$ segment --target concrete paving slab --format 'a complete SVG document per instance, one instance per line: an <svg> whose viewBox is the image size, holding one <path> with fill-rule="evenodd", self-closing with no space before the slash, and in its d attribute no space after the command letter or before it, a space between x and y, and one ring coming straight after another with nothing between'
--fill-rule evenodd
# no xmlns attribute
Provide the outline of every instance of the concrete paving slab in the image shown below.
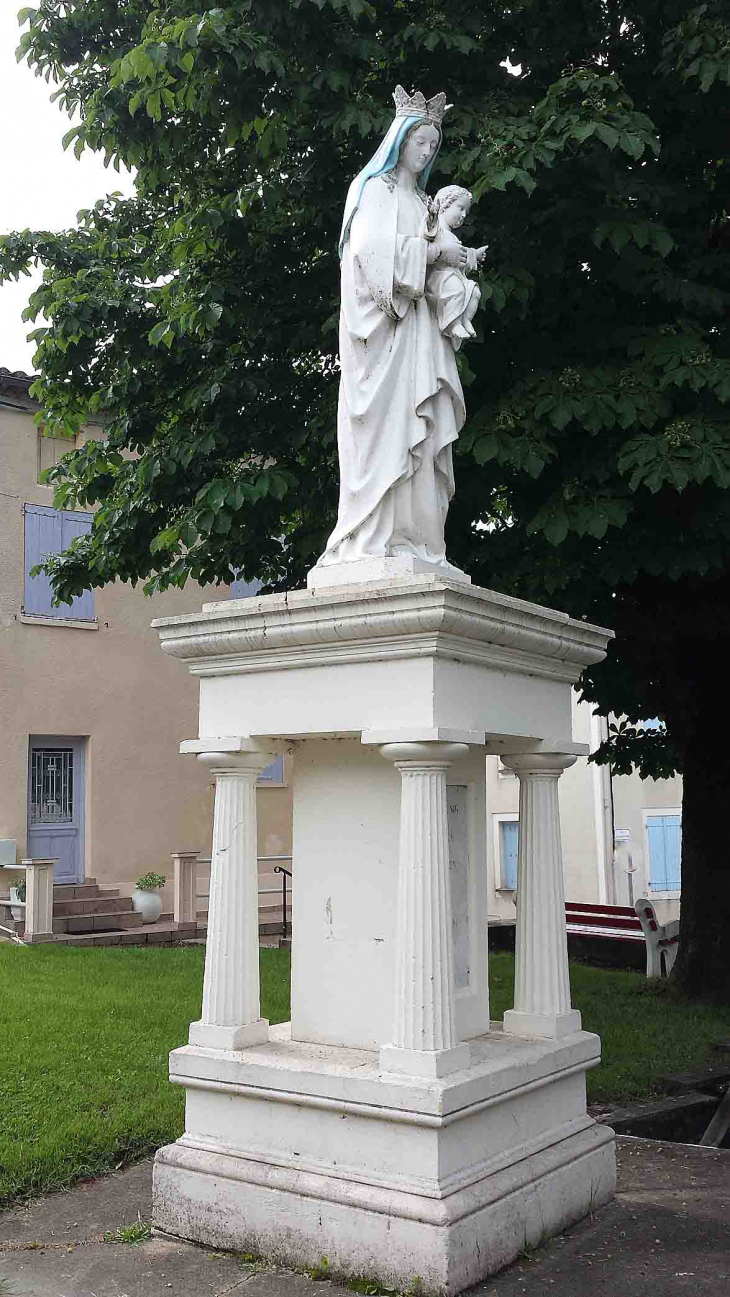
<svg viewBox="0 0 730 1297"><path fill-rule="evenodd" d="M652 1297L730 1297L730 1152L623 1136L617 1140L618 1192L614 1202L474 1290L474 1297L543 1297L559 1293L561 1297Z"/></svg>
<svg viewBox="0 0 730 1297"><path fill-rule="evenodd" d="M619 1139L619 1190L615 1202L473 1290L474 1297L584 1297L656 1297L727 1297L730 1292L730 1152L626 1137ZM151 1162L146 1162L0 1216L0 1293L6 1297L181 1297L222 1297L246 1290L246 1297L342 1297L346 1290L328 1282L315 1284L308 1276L252 1265L238 1257L164 1238L154 1238L136 1245L102 1242L103 1233L151 1216Z"/></svg>
<svg viewBox="0 0 730 1297"><path fill-rule="evenodd" d="M0 1249L10 1241L26 1244L37 1241L52 1244L87 1241L139 1220L150 1221L152 1212L152 1160L148 1159L124 1170L81 1183L70 1190L52 1194L26 1205L0 1213Z"/></svg>

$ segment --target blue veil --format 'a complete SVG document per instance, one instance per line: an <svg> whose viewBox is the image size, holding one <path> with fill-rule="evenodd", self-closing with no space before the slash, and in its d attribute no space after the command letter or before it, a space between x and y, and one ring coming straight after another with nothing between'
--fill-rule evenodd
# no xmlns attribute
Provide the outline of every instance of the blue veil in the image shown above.
<svg viewBox="0 0 730 1297"><path fill-rule="evenodd" d="M420 122L437 127L439 134L439 143L431 159L418 178L419 187L425 187L441 143L441 128L427 117L414 116L396 117L374 155L357 175L350 185L347 196L339 245L339 254L341 258L348 237L352 220L359 206L363 190L368 180L378 176L394 168L398 160L401 145L405 136L411 128Z"/></svg>

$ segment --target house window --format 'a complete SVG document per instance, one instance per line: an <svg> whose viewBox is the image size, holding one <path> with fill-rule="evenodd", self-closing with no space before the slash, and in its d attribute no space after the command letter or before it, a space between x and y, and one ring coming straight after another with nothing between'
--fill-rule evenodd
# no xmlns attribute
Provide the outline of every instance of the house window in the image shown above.
<svg viewBox="0 0 730 1297"><path fill-rule="evenodd" d="M673 810L658 812L644 812L647 850L649 890L653 892L679 892L681 888L681 810Z"/></svg>
<svg viewBox="0 0 730 1297"><path fill-rule="evenodd" d="M30 784L30 814L29 821L31 825L71 823L73 819L73 748L54 748L50 749L32 748L31 753Z"/></svg>
<svg viewBox="0 0 730 1297"><path fill-rule="evenodd" d="M68 511L58 511L50 507L25 504L24 512L25 554L24 611L25 615L60 620L69 619L91 621L95 619L95 600L93 591L87 591L69 602L54 607L51 583L46 573L31 577L31 570L48 555L62 553L77 537L88 534L92 525L93 515Z"/></svg>
<svg viewBox="0 0 730 1297"><path fill-rule="evenodd" d="M517 885L517 862L519 831L518 813L508 813L494 816L495 852L497 864L499 881L497 885L498 890L516 891Z"/></svg>
<svg viewBox="0 0 730 1297"><path fill-rule="evenodd" d="M284 760L283 756L278 756L274 761L263 770L259 776L258 782L264 784L283 785L284 781Z"/></svg>

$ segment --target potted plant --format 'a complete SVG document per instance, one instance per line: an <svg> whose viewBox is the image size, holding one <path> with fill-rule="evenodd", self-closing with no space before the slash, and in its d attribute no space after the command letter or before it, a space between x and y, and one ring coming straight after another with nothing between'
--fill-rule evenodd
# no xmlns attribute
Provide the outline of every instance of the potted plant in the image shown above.
<svg viewBox="0 0 730 1297"><path fill-rule="evenodd" d="M148 872L137 880L136 889L132 894L133 909L142 915L142 924L148 924L155 923L159 919L162 903L158 890L166 883L166 876L152 872Z"/></svg>
<svg viewBox="0 0 730 1297"><path fill-rule="evenodd" d="M10 885L11 914L13 919L17 921L24 919L25 909L19 907L25 903L26 897L26 881L24 877L17 877Z"/></svg>

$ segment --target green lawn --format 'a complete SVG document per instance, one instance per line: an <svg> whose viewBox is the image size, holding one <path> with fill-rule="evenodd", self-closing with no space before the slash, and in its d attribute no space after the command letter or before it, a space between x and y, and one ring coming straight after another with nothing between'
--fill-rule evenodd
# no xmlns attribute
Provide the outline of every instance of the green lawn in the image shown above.
<svg viewBox="0 0 730 1297"><path fill-rule="evenodd" d="M5 989L0 1010L0 1203L65 1186L81 1177L108 1170L147 1154L182 1131L183 1092L167 1082L167 1053L186 1040L189 1021L199 1015L204 953L202 946L70 949L50 946L26 948L0 944L0 975ZM590 1099L609 1102L652 1093L658 1074L703 1062L709 1042L730 1035L730 1009L684 1006L649 991L643 975L572 965L574 1003L582 1010L584 1025L602 1035L604 1063L588 1076ZM288 1018L289 958L285 951L261 951L262 1011L273 1023ZM490 960L494 1018L511 1004L513 957L499 952Z"/></svg>
<svg viewBox="0 0 730 1297"><path fill-rule="evenodd" d="M186 1043L189 1022L200 1015L204 952L203 946L70 949L58 946L22 947L0 944L0 977L5 988L0 1014L0 1205L20 1196L56 1189L84 1176L108 1170L139 1157L176 1138L182 1132L184 1093L167 1082L167 1057L171 1048ZM289 955L277 950L261 951L262 998L265 1013L273 1023L289 1016Z"/></svg>

